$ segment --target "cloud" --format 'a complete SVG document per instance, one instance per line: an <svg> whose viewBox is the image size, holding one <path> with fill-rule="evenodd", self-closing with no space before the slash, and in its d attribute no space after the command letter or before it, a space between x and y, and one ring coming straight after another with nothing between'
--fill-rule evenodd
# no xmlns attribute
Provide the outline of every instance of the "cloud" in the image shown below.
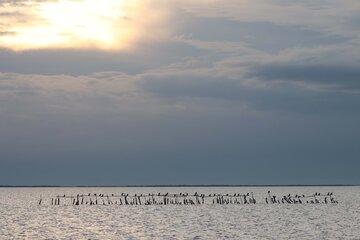
<svg viewBox="0 0 360 240"><path fill-rule="evenodd" d="M49 1L6 1L1 3L0 15L2 18L2 22L0 26L3 32L14 32L17 34L0 36L0 47L19 51L39 49L84 49L121 50L133 48L139 39L151 39L154 38L146 33L150 28L156 39L166 36L166 13L161 6L154 4L154 1L143 0L131 1L112 1L101 2L92 0L70 1L72 0L58 1Z"/></svg>
<svg viewBox="0 0 360 240"><path fill-rule="evenodd" d="M206 42L241 42L243 45L268 52L277 52L283 49L297 47L321 46L338 43L342 43L350 38L330 33L325 31L313 30L300 25L292 25L278 24L266 21L259 21L253 20L243 21L219 17L215 18L211 17L200 17L185 13L179 14L178 19L173 20L177 28L178 33L186 37Z"/></svg>
<svg viewBox="0 0 360 240"><path fill-rule="evenodd" d="M185 58L191 55L203 56L205 51L182 42L156 42L146 41L140 43L140 45L136 50L130 51L117 51L113 52L97 50L55 49L32 50L20 52L16 52L9 50L0 50L0 71L5 72L14 72L32 74L56 74L81 75L104 71L119 71L129 73L139 73L151 69L156 69L168 64L172 64L178 62L180 58Z"/></svg>
<svg viewBox="0 0 360 240"><path fill-rule="evenodd" d="M208 69L201 70L183 70L175 72L168 72L164 71L157 73L142 74L136 83L147 92L164 99L171 99L180 102L189 99L196 101L200 99L214 99L221 102L224 101L231 105L237 105L240 109L245 108L260 111L280 111L296 113L315 114L339 114L340 112L344 114L354 114L359 106L360 95L357 93L352 93L340 92L336 89L325 91L321 88L311 88L306 85L297 84L292 81L272 81L272 82L250 79L245 74L241 77L235 78L231 78L225 75L221 75ZM277 78L275 80L282 80Z"/></svg>
<svg viewBox="0 0 360 240"><path fill-rule="evenodd" d="M224 18L244 22L268 22L282 26L299 26L316 31L327 32L337 35L341 35L351 37L358 36L358 33L349 28L348 23L343 20L353 16L357 16L360 8L359 2L355 1L299 1L294 2L290 1L260 1L242 0L206 1L196 1L189 0L185 1L181 1L181 5L184 10L192 14L203 17L218 18Z"/></svg>
<svg viewBox="0 0 360 240"><path fill-rule="evenodd" d="M298 81L316 84L324 84L329 86L333 86L337 88L351 90L360 90L360 66L323 65L292 65L290 64L286 65L268 64L270 65L258 66L254 67L251 73L247 75L250 77L254 77L266 80Z"/></svg>
<svg viewBox="0 0 360 240"><path fill-rule="evenodd" d="M12 35L17 34L15 32L5 31L1 31L0 34L0 36L8 35Z"/></svg>

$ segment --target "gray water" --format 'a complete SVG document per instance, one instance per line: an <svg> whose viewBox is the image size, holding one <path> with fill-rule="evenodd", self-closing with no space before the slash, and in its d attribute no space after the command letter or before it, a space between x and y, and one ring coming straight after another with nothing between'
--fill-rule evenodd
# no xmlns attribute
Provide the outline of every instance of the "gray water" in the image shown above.
<svg viewBox="0 0 360 240"><path fill-rule="evenodd" d="M360 187L220 187L175 188L0 188L0 239L137 239L283 239L360 239ZM126 193L133 194L166 192L175 193L186 192L191 193L198 192L206 194L213 193L242 193L253 192L259 203L255 205L213 205L209 204L192 206L178 206L174 205L160 206L120 206L116 205L106 206L91 206L87 205L77 206L52 206L48 204L50 197L59 194L74 195L79 194L98 193L113 194ZM278 195L293 194L308 194L333 192L339 204L269 205L263 203L268 190ZM38 205L39 195L44 199L43 205Z"/></svg>

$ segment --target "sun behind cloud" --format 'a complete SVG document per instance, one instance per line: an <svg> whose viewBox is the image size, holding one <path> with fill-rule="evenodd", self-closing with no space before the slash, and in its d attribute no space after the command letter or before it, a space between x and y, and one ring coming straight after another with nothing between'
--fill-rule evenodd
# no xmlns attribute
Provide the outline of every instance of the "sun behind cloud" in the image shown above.
<svg viewBox="0 0 360 240"><path fill-rule="evenodd" d="M35 1L28 1L23 4L4 4L0 11L8 13L1 15L6 16L0 30L0 47L9 48L15 50L22 50L52 48L94 48L106 50L116 50L128 48L142 36L146 30L163 21L164 15L161 11L154 11L157 9L150 9L149 1L135 0L130 1L122 0L66 0L50 1L41 2Z"/></svg>

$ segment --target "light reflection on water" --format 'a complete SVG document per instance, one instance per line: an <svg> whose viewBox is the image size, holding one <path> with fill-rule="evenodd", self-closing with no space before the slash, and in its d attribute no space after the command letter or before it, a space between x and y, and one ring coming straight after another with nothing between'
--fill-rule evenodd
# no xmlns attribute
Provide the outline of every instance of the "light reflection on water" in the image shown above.
<svg viewBox="0 0 360 240"><path fill-rule="evenodd" d="M190 188L185 188L0 188L0 239L360 239L360 187L254 187L250 188L242 187ZM322 193L333 192L340 204L334 205L268 205L264 204L250 205L210 205L182 206L170 205L164 206L120 206L116 205L106 206L90 206L86 205L78 206L64 206L38 205L39 195L46 199L58 194L75 195L79 193L87 194L92 193L117 194L125 192L130 194L168 192L174 193L185 192L191 193L198 192L206 194L213 193L240 193L253 192L258 199L264 198L268 190L280 195L290 193L312 194L317 191Z"/></svg>

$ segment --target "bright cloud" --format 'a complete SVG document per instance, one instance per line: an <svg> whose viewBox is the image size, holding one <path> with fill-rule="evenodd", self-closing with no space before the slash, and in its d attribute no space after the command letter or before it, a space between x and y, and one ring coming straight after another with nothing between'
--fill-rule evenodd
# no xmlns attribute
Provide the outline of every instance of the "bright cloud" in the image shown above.
<svg viewBox="0 0 360 240"><path fill-rule="evenodd" d="M0 10L0 14L2 14L2 28L0 38L0 47L9 48L15 50L21 50L51 48L91 48L108 50L129 48L135 43L137 39L150 29L154 33L161 29L159 26L164 20L165 16L160 8L150 8L148 2L139 0L132 1L114 0L106 0L102 1L92 0L82 0L78 1L66 0L60 0L58 1L45 1L41 2L33 1L27 1L21 4L8 3L4 3Z"/></svg>

